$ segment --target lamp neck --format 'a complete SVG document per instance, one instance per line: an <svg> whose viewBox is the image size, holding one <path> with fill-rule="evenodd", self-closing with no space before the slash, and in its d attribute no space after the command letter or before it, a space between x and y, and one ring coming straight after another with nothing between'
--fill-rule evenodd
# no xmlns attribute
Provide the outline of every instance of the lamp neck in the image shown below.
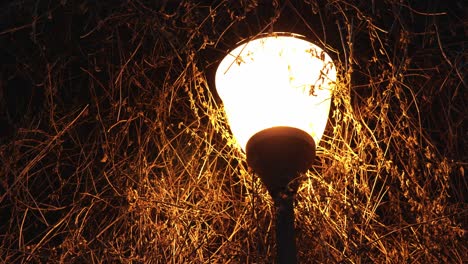
<svg viewBox="0 0 468 264"><path fill-rule="evenodd" d="M294 194L286 195L280 195L275 199L276 213L276 229L277 251L277 262L280 264L293 264L297 263L297 251L295 238L294 215Z"/></svg>

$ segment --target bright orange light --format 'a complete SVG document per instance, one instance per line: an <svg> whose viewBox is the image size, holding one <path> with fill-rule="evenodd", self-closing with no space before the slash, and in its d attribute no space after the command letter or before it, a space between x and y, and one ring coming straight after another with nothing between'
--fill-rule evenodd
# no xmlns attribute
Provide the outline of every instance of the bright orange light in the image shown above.
<svg viewBox="0 0 468 264"><path fill-rule="evenodd" d="M332 90L336 81L336 69L330 57L319 47L292 34L288 35L282 34L258 38L238 46L225 57L218 67L215 80L217 91L223 102L225 111L232 131L239 146L245 151L246 144L250 137L261 130L277 126L286 126L298 128L305 131L311 135L317 146L322 136L326 125L330 107Z"/></svg>

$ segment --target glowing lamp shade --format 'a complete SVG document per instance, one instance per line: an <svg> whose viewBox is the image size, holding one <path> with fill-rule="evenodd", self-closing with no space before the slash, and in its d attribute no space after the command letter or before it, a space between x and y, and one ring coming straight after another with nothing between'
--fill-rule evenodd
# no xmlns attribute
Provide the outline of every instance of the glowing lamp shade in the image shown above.
<svg viewBox="0 0 468 264"><path fill-rule="evenodd" d="M254 39L244 43L234 49L221 61L216 73L215 82L217 91L223 102L226 115L232 132L239 146L245 151L247 143L252 136L258 132L272 127L290 127L299 129L309 134L318 146L324 131L328 117L331 100L331 96L336 80L336 68L330 56L317 46L295 35L289 34L277 34Z"/></svg>

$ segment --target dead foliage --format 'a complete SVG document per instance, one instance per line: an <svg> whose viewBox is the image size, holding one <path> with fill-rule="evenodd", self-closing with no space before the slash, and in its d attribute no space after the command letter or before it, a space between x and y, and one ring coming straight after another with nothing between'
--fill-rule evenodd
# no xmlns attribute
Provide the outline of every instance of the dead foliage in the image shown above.
<svg viewBox="0 0 468 264"><path fill-rule="evenodd" d="M2 60L0 78L0 260L5 263L53 262L78 263L271 263L275 255L273 205L262 184L247 168L243 154L235 148L213 81L214 70L222 57L236 42L257 34L275 31L289 31L304 35L328 51L339 67L339 84L333 98L330 120L318 150L316 166L307 173L297 195L296 222L299 260L303 263L461 263L467 260L467 184L464 172L467 164L466 146L467 86L467 10L462 1L354 1L348 0L324 1L144 1L14 1L0 5L0 48Z"/></svg>

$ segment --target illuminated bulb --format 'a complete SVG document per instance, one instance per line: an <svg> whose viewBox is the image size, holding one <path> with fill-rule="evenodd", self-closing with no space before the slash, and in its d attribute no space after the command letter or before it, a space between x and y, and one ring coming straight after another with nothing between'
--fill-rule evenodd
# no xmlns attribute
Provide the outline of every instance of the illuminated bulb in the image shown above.
<svg viewBox="0 0 468 264"><path fill-rule="evenodd" d="M245 151L247 143L251 137L260 131L274 127L288 127L300 129L312 137L316 145L318 145L325 129L330 107L332 91L335 86L336 78L336 69L329 55L317 46L293 34L276 33L265 37L260 37L244 43L232 50L222 61L218 67L215 80L217 91L223 102L229 124L238 145Z"/></svg>

